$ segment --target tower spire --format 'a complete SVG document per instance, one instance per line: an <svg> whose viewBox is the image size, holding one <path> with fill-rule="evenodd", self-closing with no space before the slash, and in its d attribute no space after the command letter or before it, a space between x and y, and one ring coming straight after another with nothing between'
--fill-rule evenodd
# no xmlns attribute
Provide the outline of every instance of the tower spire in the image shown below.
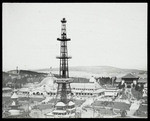
<svg viewBox="0 0 150 121"><path fill-rule="evenodd" d="M66 22L67 22L64 17L61 21L62 25L61 32L61 38L57 38L58 41L61 41L60 52L60 56L59 56L55 58L60 59L60 66L59 73L60 77L67 78L69 77L68 63L68 59L72 59L70 58L72 57L68 56L67 45L67 41L71 41L69 40L71 39L67 38L66 27Z"/></svg>

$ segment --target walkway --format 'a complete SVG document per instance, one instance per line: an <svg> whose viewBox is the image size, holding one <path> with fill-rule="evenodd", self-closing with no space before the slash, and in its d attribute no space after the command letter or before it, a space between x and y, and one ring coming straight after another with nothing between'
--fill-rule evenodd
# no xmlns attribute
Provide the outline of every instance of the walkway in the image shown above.
<svg viewBox="0 0 150 121"><path fill-rule="evenodd" d="M130 111L127 112L128 117L129 116L133 116L135 112L139 107L140 106L140 102L135 100L131 105L130 107Z"/></svg>
<svg viewBox="0 0 150 121"><path fill-rule="evenodd" d="M46 97L44 100L43 99L41 103L46 103L52 99L52 97Z"/></svg>
<svg viewBox="0 0 150 121"><path fill-rule="evenodd" d="M88 105L91 105L93 102L93 98L87 98L84 103L80 106L81 110L84 106Z"/></svg>
<svg viewBox="0 0 150 121"><path fill-rule="evenodd" d="M93 111L93 109L91 108L86 108L86 109L83 107L88 105L91 106L93 102L93 98L87 98L85 102L80 106L80 108L82 112L81 114L81 118L90 118L97 117L98 116L98 112L97 111Z"/></svg>

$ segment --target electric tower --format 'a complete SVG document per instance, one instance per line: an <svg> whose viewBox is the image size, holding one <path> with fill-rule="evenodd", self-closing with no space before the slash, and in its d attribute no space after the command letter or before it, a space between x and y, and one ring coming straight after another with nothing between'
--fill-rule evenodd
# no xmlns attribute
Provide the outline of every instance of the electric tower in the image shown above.
<svg viewBox="0 0 150 121"><path fill-rule="evenodd" d="M67 21L65 19L64 17L61 21L62 25L61 30L61 38L57 38L58 41L60 41L60 56L55 57L58 59L60 59L59 77L61 77L57 79L56 82L58 85L56 98L58 103L58 101L60 101L64 103L65 104L66 104L70 101L71 97L71 89L70 84L72 81L69 77L68 63L68 59L72 59L70 58L72 57L68 56L67 45L67 41L71 41L69 40L71 39L67 38L66 29L66 23Z"/></svg>

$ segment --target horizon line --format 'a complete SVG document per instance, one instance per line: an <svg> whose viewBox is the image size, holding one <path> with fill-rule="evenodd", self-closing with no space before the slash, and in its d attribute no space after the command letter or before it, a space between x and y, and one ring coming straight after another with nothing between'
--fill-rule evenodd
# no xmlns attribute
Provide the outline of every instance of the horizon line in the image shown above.
<svg viewBox="0 0 150 121"><path fill-rule="evenodd" d="M87 66L83 65L85 66L77 65L79 66L69 66L69 68L72 67L111 67L121 69L130 69L128 70L133 69L138 70L147 71L147 67L146 70L144 67L143 69L141 68L142 69L136 68L124 68L112 66L104 65L99 65ZM30 68L26 69L28 68L24 69L26 68L21 68L18 70L31 70L31 71L45 69L51 69L47 67L42 67L44 68ZM16 68L12 69L2 69L3 72L11 71L12 70L16 70ZM53 70L53 68L60 68L57 66L51 66Z"/></svg>

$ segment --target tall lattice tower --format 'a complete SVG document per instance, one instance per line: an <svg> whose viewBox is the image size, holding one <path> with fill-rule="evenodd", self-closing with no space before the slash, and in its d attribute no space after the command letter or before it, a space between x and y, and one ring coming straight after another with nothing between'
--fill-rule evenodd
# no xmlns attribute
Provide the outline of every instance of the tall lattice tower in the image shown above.
<svg viewBox="0 0 150 121"><path fill-rule="evenodd" d="M64 17L61 21L62 25L61 32L61 38L56 39L59 41L60 41L60 56L55 57L58 59L60 59L60 65L59 74L59 78L58 78L54 81L58 84L56 98L55 98L56 100L54 106L54 108L52 112L45 114L48 118L66 118L75 118L76 116L76 109L75 104L72 99L72 94L70 84L73 80L70 78L69 78L68 61L68 59L72 58L69 55L68 57L67 46L67 41L69 41L71 40L67 38L66 29L66 22L67 22Z"/></svg>
<svg viewBox="0 0 150 121"><path fill-rule="evenodd" d="M72 59L70 58L72 57L68 56L67 45L67 41L69 41L71 40L67 38L66 29L66 23L67 21L65 19L64 17L61 21L62 25L61 32L61 38L57 38L58 41L60 41L60 56L55 57L58 59L60 59L60 63L59 74L60 78L58 79L57 79L56 83L58 84L57 93L57 99L66 104L67 104L70 99L69 99L71 95L71 89L70 84L72 81L69 77L68 63L68 59Z"/></svg>
<svg viewBox="0 0 150 121"><path fill-rule="evenodd" d="M61 21L62 25L61 32L61 38L56 39L59 41L60 41L60 56L59 56L55 58L60 59L60 65L59 74L59 78L56 79L56 83L58 84L56 97L56 101L54 107L55 107L53 113L55 115L69 116L75 116L76 109L75 108L75 104L72 100L72 94L70 84L73 80L70 78L69 77L68 63L68 59L72 59L70 58L72 57L68 56L67 47L67 41L69 41L71 40L67 38L66 29L66 22L67 22L64 17Z"/></svg>

